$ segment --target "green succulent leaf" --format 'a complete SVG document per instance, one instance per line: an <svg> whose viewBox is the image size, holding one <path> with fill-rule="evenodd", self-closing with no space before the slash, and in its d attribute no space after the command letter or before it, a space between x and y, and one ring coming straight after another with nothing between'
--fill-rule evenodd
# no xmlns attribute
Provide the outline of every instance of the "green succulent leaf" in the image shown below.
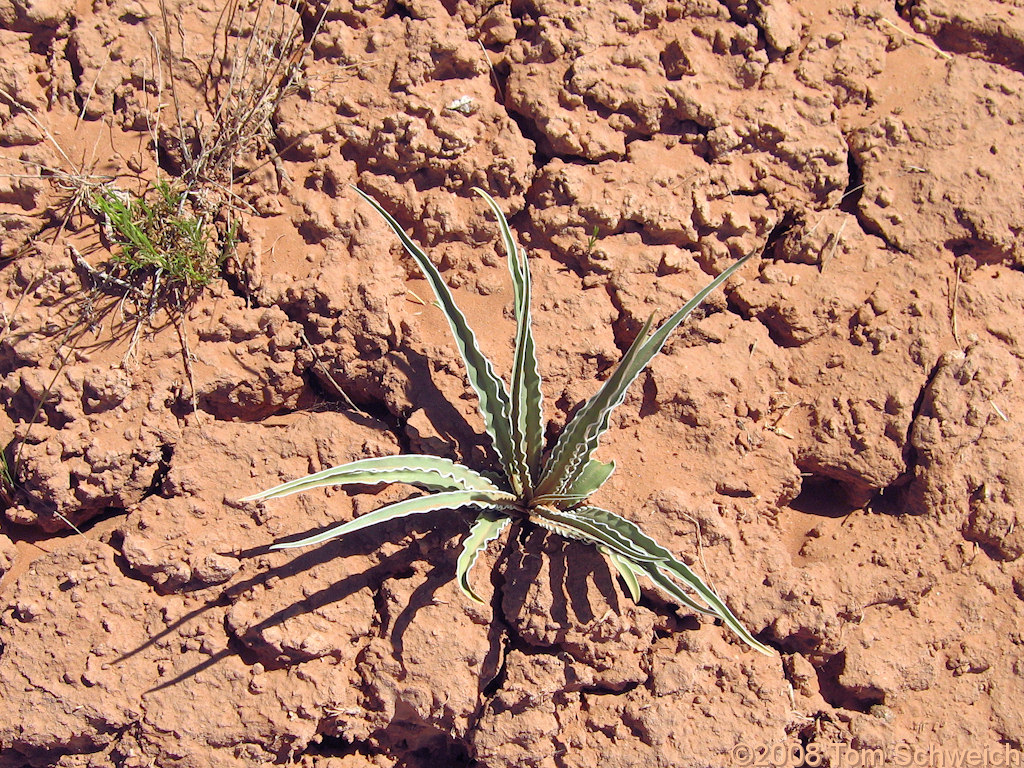
<svg viewBox="0 0 1024 768"><path fill-rule="evenodd" d="M596 507L582 506L564 510L545 506L533 506L530 511L531 521L563 536L607 549L635 563L644 562L658 563L673 555L658 545L633 524L619 516Z"/></svg>
<svg viewBox="0 0 1024 768"><path fill-rule="evenodd" d="M511 379L510 414L513 440L515 471L519 474L521 487L531 494L540 469L543 440L541 379L538 369L532 326L531 306L532 286L528 263L521 251L502 211L490 195L480 188L473 188L485 200L497 219L506 251L514 290L514 313L516 321L515 350Z"/></svg>
<svg viewBox="0 0 1024 768"><path fill-rule="evenodd" d="M653 323L653 315L647 321L611 375L602 386L576 413L559 436L546 462L537 491L540 497L558 497L567 493L587 466L591 454L596 449L602 434L607 428L611 413L622 401L629 386L643 368L636 366L636 360ZM636 369L631 379L628 375Z"/></svg>
<svg viewBox="0 0 1024 768"><path fill-rule="evenodd" d="M740 622L716 593L683 563L633 523L615 514L597 507L585 506L570 510L534 509L540 518L538 522L563 535L602 547L627 562L634 571L646 573L653 583L692 609L719 618L753 649L771 656L772 651L757 640ZM675 582L673 578L681 581L694 592L706 605L701 605Z"/></svg>
<svg viewBox="0 0 1024 768"><path fill-rule="evenodd" d="M755 254L751 253L731 265L692 298L648 336L653 320L649 319L617 367L594 396L579 409L560 435L544 468L537 492L538 497L558 496L573 487L578 477L585 469L603 434L608 429L611 412L624 400L627 390L651 360L663 347L669 336L708 295L730 277Z"/></svg>
<svg viewBox="0 0 1024 768"><path fill-rule="evenodd" d="M484 602L475 592L472 588L469 581L469 575L480 554L490 542L498 538L511 521L509 516L490 510L485 510L479 514L469 534L463 543L463 549L457 561L457 580L460 588L465 595L479 604Z"/></svg>
<svg viewBox="0 0 1024 768"><path fill-rule="evenodd" d="M537 510L540 519L534 520L540 525L567 537L597 546L610 555L617 556L623 563L629 563L632 570L647 573L655 583L664 578L658 568L664 560L664 556L673 557L634 525L623 518L596 507L580 507L570 510ZM697 602L677 586L672 594L693 610L706 615L719 617L715 611ZM641 538L639 545L631 540L632 535ZM651 545L659 551L651 551Z"/></svg>
<svg viewBox="0 0 1024 768"><path fill-rule="evenodd" d="M716 606L715 616L720 619L737 635L753 649L767 656L775 655L773 650L756 639L736 617L719 597L712 591L694 574L687 569L689 573L688 585L699 584L703 589L702 596ZM654 583L667 593L692 607L696 607L688 597L687 593L674 581L663 570L644 568L644 572L649 576Z"/></svg>
<svg viewBox="0 0 1024 768"><path fill-rule="evenodd" d="M448 322L465 364L468 378L477 395L486 433L490 438L503 469L517 494L522 493L521 476L516 470L514 441L512 435L510 398L504 382L497 376L491 363L480 349L475 336L464 315L455 303L451 293L438 271L426 254L405 232L401 225L371 197L357 188L352 188L380 214L398 237L405 249L412 257L429 283Z"/></svg>
<svg viewBox="0 0 1024 768"><path fill-rule="evenodd" d="M314 545L370 527L387 521L418 514L464 508L493 509L498 510L515 508L516 496L507 492L471 490L473 491L451 491L416 497L391 504L356 518L350 522L334 527L315 535L293 542L284 542L273 545L271 549L287 549Z"/></svg>
<svg viewBox="0 0 1024 768"><path fill-rule="evenodd" d="M640 588L636 570L631 562L605 547L600 547L602 553L606 555L615 567L619 573L627 587L634 602L639 602L640 598Z"/></svg>
<svg viewBox="0 0 1024 768"><path fill-rule="evenodd" d="M615 468L615 462L604 462L594 459L590 459L572 483L562 494L548 494L536 497L535 502L541 505L550 505L562 509L570 508L579 504L585 500L604 484L613 472Z"/></svg>
<svg viewBox="0 0 1024 768"><path fill-rule="evenodd" d="M241 501L266 500L320 487L359 484L371 485L377 484L404 483L432 491L450 491L469 490L496 491L500 490L494 482L476 471L447 459L428 455L411 454L404 455L369 458L326 469L241 499Z"/></svg>

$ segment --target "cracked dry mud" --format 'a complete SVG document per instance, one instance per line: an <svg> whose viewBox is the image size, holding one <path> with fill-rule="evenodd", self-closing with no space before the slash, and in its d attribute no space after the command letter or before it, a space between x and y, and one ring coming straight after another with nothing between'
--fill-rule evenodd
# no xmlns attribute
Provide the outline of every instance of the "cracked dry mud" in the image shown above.
<svg viewBox="0 0 1024 768"><path fill-rule="evenodd" d="M168 5L169 38L156 0L86 4L63 0L0 0L1 88L27 109L0 98L0 442L17 478L0 531L0 766L538 766L729 766L735 745L845 745L853 749L1024 748L1024 473L1021 469L1024 337L1024 14L1000 0L830 3L819 0L608 2L336 1L301 11L306 35L326 9L296 84L270 119L268 144L236 159L241 245L220 279L187 308L179 335L163 316L131 346L115 293L99 291L67 254L72 243L99 269L111 258L90 216L61 220L62 179L41 171L81 163L99 177L158 179L181 170L161 49L172 41L179 113L209 116L197 90L218 24L219 4ZM446 327L413 266L348 184L373 193L431 252L501 371L510 367L510 289L493 221L469 187L485 187L508 213L535 271L534 313L547 409L558 423L592 392L652 311L663 316L740 254L762 253L682 328L631 391L599 453L619 468L598 498L698 567L757 636L780 653L767 659L649 590L635 606L596 551L526 528L491 546L472 576L487 604L469 605L452 582L465 520L441 515L392 523L309 551L267 552L270 542L369 511L403 491L319 492L259 505L236 500L285 479L361 457L422 450L487 465L476 409Z"/></svg>

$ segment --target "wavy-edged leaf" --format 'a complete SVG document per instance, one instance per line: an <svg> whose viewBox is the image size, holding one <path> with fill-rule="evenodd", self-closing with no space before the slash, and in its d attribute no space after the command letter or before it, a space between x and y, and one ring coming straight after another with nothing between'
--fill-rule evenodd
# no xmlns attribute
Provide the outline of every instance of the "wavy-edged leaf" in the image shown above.
<svg viewBox="0 0 1024 768"><path fill-rule="evenodd" d="M563 492L559 494L551 494L535 497L535 503L543 505L549 505L564 509L571 508L585 500L604 484L614 471L615 467L614 461L605 463L595 459L590 459L570 486Z"/></svg>
<svg viewBox="0 0 1024 768"><path fill-rule="evenodd" d="M509 508L515 505L516 497L512 494L499 491L472 491L454 491L416 497L388 505L317 534L294 542L284 542L273 545L270 549L287 549L314 545L388 521L413 515L445 510L454 510L462 508L495 509Z"/></svg>
<svg viewBox="0 0 1024 768"><path fill-rule="evenodd" d="M723 622L728 626L743 640L754 649L768 656L774 655L773 650L760 642L747 630L719 596L683 563L674 558L661 566L662 571L683 582L700 596ZM654 580L667 591L666 585L659 580Z"/></svg>
<svg viewBox="0 0 1024 768"><path fill-rule="evenodd" d="M405 232L399 223L370 196L357 188L352 188L380 214L398 237L405 249L415 261L431 287L448 322L465 364L469 381L477 395L486 433L490 438L503 469L516 492L521 493L520 478L514 464L515 449L510 427L510 398L504 382L497 376L491 363L479 348L476 338L464 315L455 303L452 295L437 269L424 252Z"/></svg>
<svg viewBox="0 0 1024 768"><path fill-rule="evenodd" d="M767 655L773 655L772 650L758 641L741 623L716 593L683 563L633 523L604 509L589 506L565 510L533 508L531 518L563 535L602 547L629 563L631 570L646 573L653 583L694 610L719 618L746 643L756 650ZM701 605L671 579L676 578L696 594L705 605Z"/></svg>
<svg viewBox="0 0 1024 768"><path fill-rule="evenodd" d="M722 618L717 612L699 603L677 583L670 578L660 569L656 566L651 564L643 564L647 567L638 566L638 570L648 576L652 582L670 595L678 600L693 611L716 618Z"/></svg>
<svg viewBox="0 0 1024 768"><path fill-rule="evenodd" d="M710 602L716 610L713 615L720 619L751 648L767 656L775 656L775 651L757 640L746 628L718 596L705 585L698 577L683 566L690 573L686 581L689 586L693 586L696 581L702 588L702 597L710 596ZM653 582L667 593L691 607L698 608L684 591L662 571L653 573L645 567L644 572L651 578Z"/></svg>
<svg viewBox="0 0 1024 768"><path fill-rule="evenodd" d="M613 555L628 563L634 571L646 573L657 585L666 578L659 570L668 558L674 560L674 556L641 531L638 527L617 515L596 507L589 506L568 510L534 510L541 515L535 522L560 534L597 546L608 554ZM674 590L670 592L693 610L706 615L719 617L717 612L698 603L673 582Z"/></svg>
<svg viewBox="0 0 1024 768"><path fill-rule="evenodd" d="M478 516L469 534L463 543L463 548L457 561L457 580L460 588L465 595L479 604L484 602L475 592L472 588L469 581L469 575L479 556L489 543L497 538L512 520L509 516L500 514L493 510L484 510Z"/></svg>
<svg viewBox="0 0 1024 768"><path fill-rule="evenodd" d="M445 458L418 454L368 458L323 470L241 499L247 501L272 499L319 487L352 484L379 484L404 483L432 491L447 491L470 490L495 491L501 490L488 478L469 468Z"/></svg>
<svg viewBox="0 0 1024 768"><path fill-rule="evenodd" d="M537 496L557 496L573 485L598 446L601 437L608 428L611 413L624 399L627 390L654 356L661 350L669 336L708 295L730 277L753 256L753 252L734 263L706 286L648 336L652 321L649 319L614 371L597 392L579 409L558 438L545 466L537 490Z"/></svg>
<svg viewBox="0 0 1024 768"><path fill-rule="evenodd" d="M634 602L638 603L640 599L640 591L639 582L637 578L637 572L631 562L605 547L599 548L609 559L616 568L627 587Z"/></svg>
<svg viewBox="0 0 1024 768"><path fill-rule="evenodd" d="M579 409L560 434L546 462L537 490L538 496L555 497L565 494L585 468L603 433L607 428L611 413L622 401L629 386L639 373L627 379L628 372L634 368L645 339L653 324L653 315L646 322L616 368L598 391Z"/></svg>
<svg viewBox="0 0 1024 768"><path fill-rule="evenodd" d="M514 313L516 321L516 331L510 393L511 423L515 454L516 470L520 473L522 489L532 492L539 473L543 443L541 378L538 369L532 326L531 306L532 286L528 262L518 245L501 209L489 194L480 188L473 188L487 203L496 217L507 254L514 292Z"/></svg>
<svg viewBox="0 0 1024 768"><path fill-rule="evenodd" d="M564 510L540 505L530 508L530 521L564 536L597 546L602 546L636 563L643 562L659 563L672 554L658 545L637 527L619 516L596 507L588 506Z"/></svg>

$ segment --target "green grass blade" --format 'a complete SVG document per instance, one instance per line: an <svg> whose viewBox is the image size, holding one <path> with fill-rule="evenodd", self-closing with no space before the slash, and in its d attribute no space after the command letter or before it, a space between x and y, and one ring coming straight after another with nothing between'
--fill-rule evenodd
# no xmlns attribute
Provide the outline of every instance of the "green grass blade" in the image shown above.
<svg viewBox="0 0 1024 768"><path fill-rule="evenodd" d="M136 201L137 205L133 206L123 200L110 189L101 189L94 197L93 203L96 209L105 216L114 238L126 252L125 256L127 260L137 259L144 264L155 263L159 256L153 243L136 221L133 207L143 206L142 210L145 212L144 201L140 198Z"/></svg>
<svg viewBox="0 0 1024 768"><path fill-rule="evenodd" d="M460 588L465 595L474 601L480 603L484 602L475 592L472 588L469 581L469 575L481 552L486 548L489 543L497 538L510 522L512 518L492 510L486 510L480 513L469 534L463 543L463 548L457 562L457 580Z"/></svg>
<svg viewBox="0 0 1024 768"><path fill-rule="evenodd" d="M388 505L359 517L351 521L298 541L274 544L271 549L287 549L314 545L388 521L417 514L464 508L504 508L516 503L516 497L510 493L496 492L474 491L446 492L416 497Z"/></svg>
<svg viewBox="0 0 1024 768"><path fill-rule="evenodd" d="M503 468L516 492L521 492L520 478L514 467L514 448L510 425L510 398L504 383L495 373L492 365L480 349L475 336L464 315L455 303L450 291L436 268L424 252L405 232L399 223L370 196L357 188L352 188L381 215L397 236L406 250L415 261L432 288L452 331L465 364L469 381L477 394L486 432L490 438Z"/></svg>
<svg viewBox="0 0 1024 768"><path fill-rule="evenodd" d="M531 301L532 285L528 262L518 245L501 209L491 196L479 187L473 189L485 200L497 219L506 251L514 290L514 310L516 329L510 400L512 429L517 471L522 475L522 488L532 490L539 474L543 444L542 406L541 378L538 369L535 344L532 331Z"/></svg>
<svg viewBox="0 0 1024 768"><path fill-rule="evenodd" d="M495 491L500 490L492 481L474 470L444 458L426 455L412 454L404 455L369 458L330 468L280 485L244 498L240 501L250 501L271 499L319 487L352 484L378 484L403 483L434 491L480 490L485 491Z"/></svg>
<svg viewBox="0 0 1024 768"><path fill-rule="evenodd" d="M538 495L560 494L573 485L599 444L600 438L608 427L611 413L624 399L627 390L654 356L661 350L670 335L708 295L728 279L755 254L751 253L736 262L714 279L648 336L650 319L615 370L593 397L578 410L558 439L546 465L538 489Z"/></svg>

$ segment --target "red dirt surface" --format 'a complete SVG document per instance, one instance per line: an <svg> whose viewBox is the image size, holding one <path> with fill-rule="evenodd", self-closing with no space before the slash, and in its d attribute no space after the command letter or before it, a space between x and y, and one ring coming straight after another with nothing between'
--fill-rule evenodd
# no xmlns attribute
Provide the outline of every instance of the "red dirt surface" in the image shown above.
<svg viewBox="0 0 1024 768"><path fill-rule="evenodd" d="M0 403L0 441L10 473L0 534L0 766L467 766L495 767L799 765L785 754L835 768L876 753L890 761L974 748L989 762L1024 749L1024 428L1024 145L1024 12L1001 0L830 3L814 0L620 2L375 0L275 10L311 41L261 139L233 147L233 174L204 187L239 223L240 244L219 278L177 314L164 307L135 336L118 294L70 258L72 245L98 270L110 268L109 242L93 215L61 205L90 178L132 189L188 171L181 130L216 123L206 73L228 39L245 42L258 22L244 13L225 26L219 4L0 0ZM286 479L361 457L422 450L487 465L476 406L443 319L407 256L348 184L374 194L429 250L501 371L511 366L510 285L493 219L470 188L481 185L499 200L532 261L535 323L548 415L558 424L596 388L651 313L663 317L739 255L761 254L684 326L629 393L599 454L619 467L595 501L630 518L697 568L777 658L757 656L730 634L647 590L636 606L596 551L531 528L493 544L472 575L488 605L469 604L452 581L466 519L441 515L398 522L311 550L267 552L269 543L371 510L404 491L316 492L258 505L236 500Z"/></svg>

